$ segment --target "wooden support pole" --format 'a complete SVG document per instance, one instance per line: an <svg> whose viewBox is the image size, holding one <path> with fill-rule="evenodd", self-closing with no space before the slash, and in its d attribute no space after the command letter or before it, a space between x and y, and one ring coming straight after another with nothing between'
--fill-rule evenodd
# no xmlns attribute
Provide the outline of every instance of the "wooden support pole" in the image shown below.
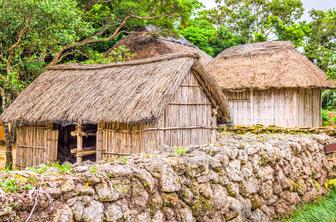
<svg viewBox="0 0 336 222"><path fill-rule="evenodd" d="M76 126L77 142L77 153L76 155L77 163L81 163L83 159L83 156L79 154L83 151L83 134L81 125L77 124Z"/></svg>

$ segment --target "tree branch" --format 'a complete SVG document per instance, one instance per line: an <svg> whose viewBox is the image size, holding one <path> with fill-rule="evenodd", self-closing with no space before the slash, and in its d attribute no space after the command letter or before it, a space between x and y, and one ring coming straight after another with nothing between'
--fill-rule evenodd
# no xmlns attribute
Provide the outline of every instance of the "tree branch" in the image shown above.
<svg viewBox="0 0 336 222"><path fill-rule="evenodd" d="M75 48L84 46L89 44L96 43L104 42L113 40L115 38L120 35L121 31L125 26L130 19L153 19L158 18L163 16L165 15L151 16L145 17L147 16L127 15L115 30L109 37L101 38L93 38L93 36L98 37L96 36L100 36L110 27L106 27L101 31L97 33L96 33L92 36L84 39L80 41L65 45L54 57L47 67L49 67L58 63L64 58L63 54L67 52L69 50Z"/></svg>
<svg viewBox="0 0 336 222"><path fill-rule="evenodd" d="M26 24L19 32L18 35L16 42L9 48L8 52L8 56L6 62L6 68L8 73L11 72L12 69L11 64L11 60L13 56L14 52L14 50L18 47L21 42L23 37L26 33L28 30L28 28Z"/></svg>
<svg viewBox="0 0 336 222"><path fill-rule="evenodd" d="M75 53L78 53L82 55L87 58L90 57L88 55L79 50L74 49L76 50L71 50L66 52L61 56L60 60L61 60L67 56Z"/></svg>

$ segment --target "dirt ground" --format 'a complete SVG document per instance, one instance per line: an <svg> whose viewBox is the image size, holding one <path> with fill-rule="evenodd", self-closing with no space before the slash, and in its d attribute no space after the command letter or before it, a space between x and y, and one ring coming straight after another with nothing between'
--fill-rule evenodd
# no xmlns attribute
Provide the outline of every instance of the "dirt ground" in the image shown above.
<svg viewBox="0 0 336 222"><path fill-rule="evenodd" d="M5 155L6 157L5 151L5 147L4 145L0 145L0 170L5 168ZM15 163L15 147L13 150L14 160Z"/></svg>

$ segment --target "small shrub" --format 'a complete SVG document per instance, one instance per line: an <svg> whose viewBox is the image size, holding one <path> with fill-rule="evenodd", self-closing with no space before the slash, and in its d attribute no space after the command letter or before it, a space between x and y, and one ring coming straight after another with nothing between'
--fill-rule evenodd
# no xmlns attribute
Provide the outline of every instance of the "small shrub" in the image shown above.
<svg viewBox="0 0 336 222"><path fill-rule="evenodd" d="M336 187L336 178L332 179L331 179L326 182L325 183L324 185L326 189L330 190L331 189L335 189Z"/></svg>
<svg viewBox="0 0 336 222"><path fill-rule="evenodd" d="M332 110L327 110L323 109L322 108L321 113L323 124L323 126L335 126L336 124L336 112Z"/></svg>
<svg viewBox="0 0 336 222"><path fill-rule="evenodd" d="M57 163L52 164L52 167L56 167L59 173L64 174L68 174L72 172L72 164L68 162L66 162L62 164L61 164L57 162Z"/></svg>
<svg viewBox="0 0 336 222"><path fill-rule="evenodd" d="M93 174L94 175L98 174L97 173L97 167L94 165L93 165L89 167L89 172Z"/></svg>
<svg viewBox="0 0 336 222"><path fill-rule="evenodd" d="M129 156L118 156L115 160L115 162L123 164L127 164L129 160Z"/></svg>
<svg viewBox="0 0 336 222"><path fill-rule="evenodd" d="M0 188L1 188L6 192L10 192L12 193L18 190L18 188L16 180L13 178L9 178L7 179L6 179L2 181L0 181Z"/></svg>
<svg viewBox="0 0 336 222"><path fill-rule="evenodd" d="M56 168L58 173L63 174L69 174L72 170L72 164L67 162L62 164L58 162L54 163L44 164L38 167L29 167L28 170L35 172L39 174L43 174L47 172L51 167Z"/></svg>
<svg viewBox="0 0 336 222"><path fill-rule="evenodd" d="M188 148L186 147L176 147L175 150L174 150L177 155L181 156L185 155L188 151Z"/></svg>

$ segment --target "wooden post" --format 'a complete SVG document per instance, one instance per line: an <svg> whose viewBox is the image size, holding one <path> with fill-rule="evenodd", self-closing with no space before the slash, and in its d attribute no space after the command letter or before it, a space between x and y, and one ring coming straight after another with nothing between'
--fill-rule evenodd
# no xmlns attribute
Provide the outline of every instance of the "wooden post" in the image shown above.
<svg viewBox="0 0 336 222"><path fill-rule="evenodd" d="M94 154L96 154L96 146L87 147L83 147L83 136L97 135L95 133L88 131L89 132L85 132L82 130L82 126L79 124L76 125L76 130L72 132L71 133L72 136L76 136L77 138L77 146L76 148L71 150L71 154L72 153L76 154L76 159L77 163L81 163L83 161L83 157L86 156Z"/></svg>
<svg viewBox="0 0 336 222"><path fill-rule="evenodd" d="M81 163L83 158L80 154L83 150L83 134L81 125L77 124L76 127L77 144L77 150L76 157L77 157L76 159L77 163Z"/></svg>

